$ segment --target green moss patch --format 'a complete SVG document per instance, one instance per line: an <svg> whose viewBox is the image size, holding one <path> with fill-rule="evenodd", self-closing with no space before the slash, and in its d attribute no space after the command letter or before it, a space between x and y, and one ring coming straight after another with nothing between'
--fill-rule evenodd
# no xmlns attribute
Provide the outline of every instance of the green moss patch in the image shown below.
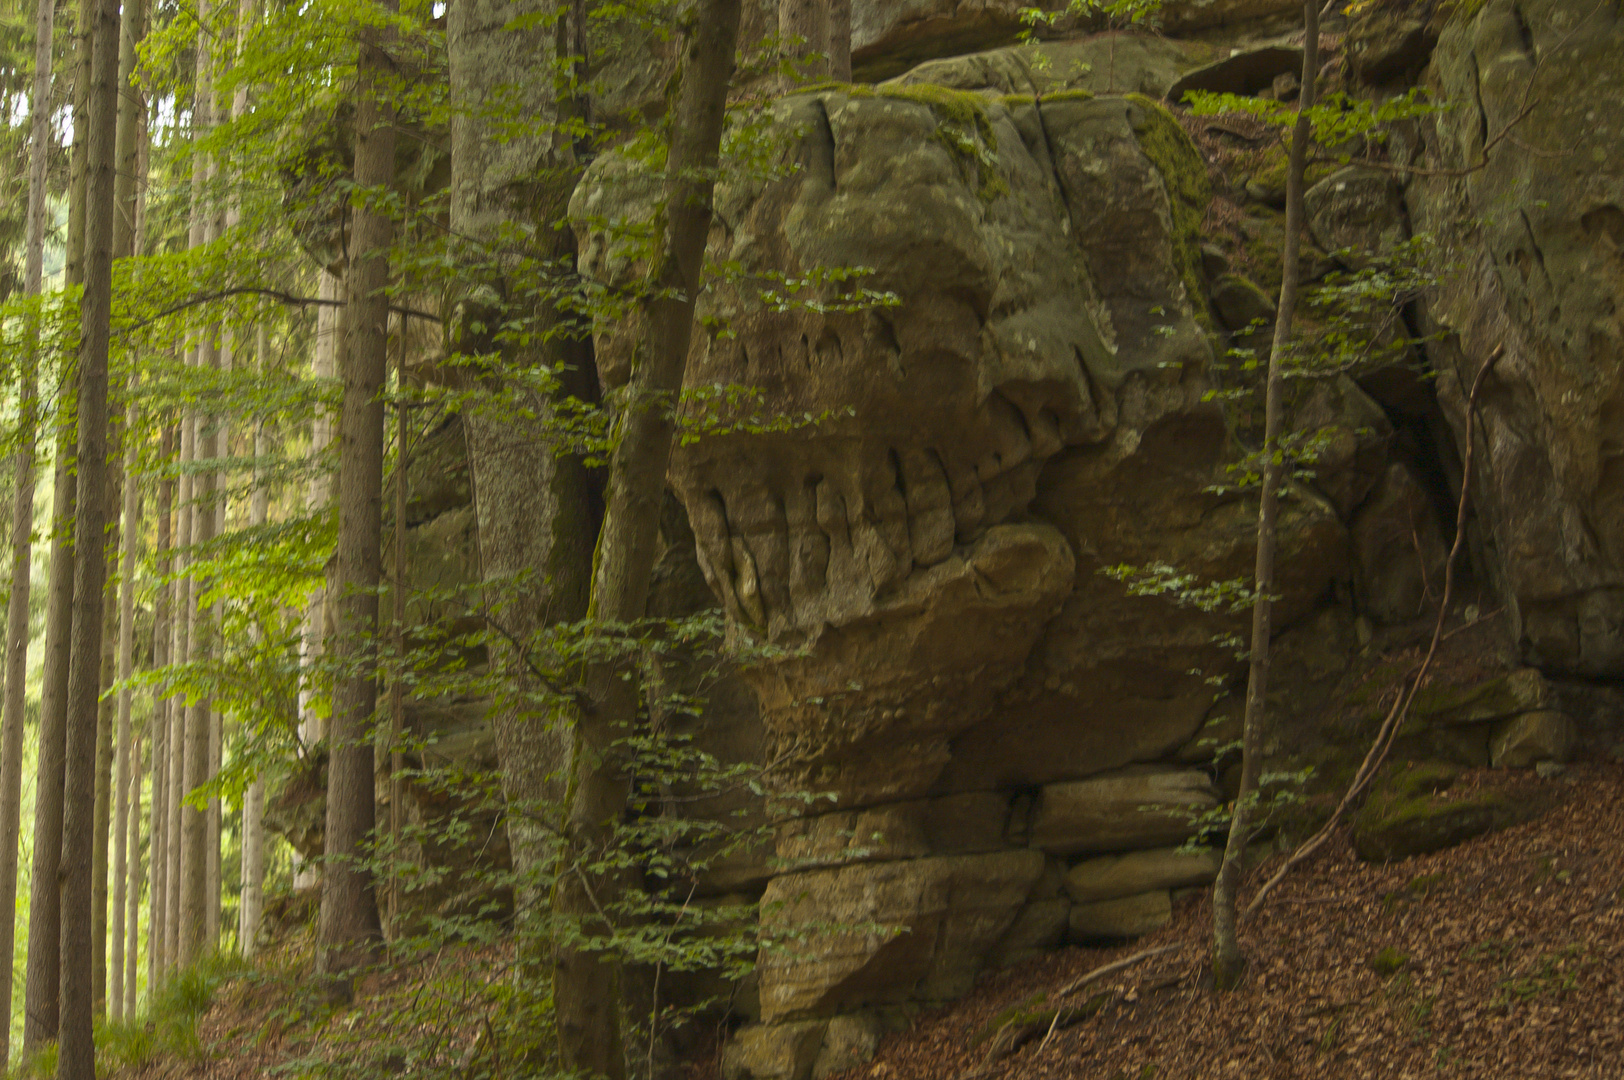
<svg viewBox="0 0 1624 1080"><path fill-rule="evenodd" d="M1448 848L1476 836L1527 821L1544 809L1526 799L1493 789L1480 789L1468 795L1451 797L1449 791L1461 771L1456 766L1438 761L1403 766L1380 780L1354 822L1354 847L1363 860L1381 862L1395 861Z"/></svg>
<svg viewBox="0 0 1624 1080"><path fill-rule="evenodd" d="M988 114L988 100L980 94L927 84L880 88L878 96L929 106L940 122L935 138L952 153L975 169L977 180L977 193L983 202L991 202L1009 192L1008 185L998 167L998 141Z"/></svg>
<svg viewBox="0 0 1624 1080"><path fill-rule="evenodd" d="M1388 978L1402 970L1409 961L1409 955L1394 947L1388 946L1380 950L1370 961L1370 967L1379 977Z"/></svg>
<svg viewBox="0 0 1624 1080"><path fill-rule="evenodd" d="M1212 188L1205 161L1189 136L1170 111L1158 102L1140 94L1129 94L1126 99L1138 107L1130 111L1129 118L1142 150L1161 175L1167 192L1173 224L1173 255L1192 308L1203 327L1210 332L1213 326L1201 273L1201 227L1212 198Z"/></svg>

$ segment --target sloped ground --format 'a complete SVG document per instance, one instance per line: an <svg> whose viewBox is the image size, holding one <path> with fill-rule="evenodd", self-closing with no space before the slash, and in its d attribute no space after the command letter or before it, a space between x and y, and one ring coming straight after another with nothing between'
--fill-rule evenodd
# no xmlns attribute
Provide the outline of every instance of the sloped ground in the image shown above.
<svg viewBox="0 0 1624 1080"><path fill-rule="evenodd" d="M984 978L971 996L886 1039L875 1061L845 1075L844 1080L1215 1080L1223 1078L1472 1078L1617 1077L1624 1048L1624 765L1589 762L1545 781L1531 773L1468 773L1445 796L1469 799L1487 787L1553 808L1531 822L1431 855L1383 866L1359 862L1345 836L1293 873L1243 933L1252 968L1239 991L1217 996L1206 975L1211 901L1198 896L1178 908L1173 923L1148 939L1114 949L1072 949ZM450 950L362 985L354 1007L325 1009L307 980L308 930L284 942L252 977L223 986L197 1027L201 1054L159 1054L142 1066L111 1073L122 1080L223 1080L267 1076L430 1075L490 1074L481 1018L513 959L500 945ZM1007 1018L1042 1011L1046 996L1102 965L1162 945L1173 950L1088 985L1059 1003L1100 1008L1049 1033L1041 1024L1010 1054L993 1052L1021 1029Z"/></svg>
<svg viewBox="0 0 1624 1080"><path fill-rule="evenodd" d="M1486 785L1505 786L1512 797L1554 801L1554 809L1526 824L1438 853L1383 866L1360 863L1345 837L1296 870L1242 932L1251 967L1243 987L1225 996L1211 990L1206 961L1211 925L1210 898L1191 899L1177 911L1173 923L1146 940L1114 950L1074 949L986 978L970 997L885 1040L875 1061L846 1075L883 1080L1179 1080L1183 1078L1408 1077L1619 1077L1624 1031L1624 766L1585 763L1547 781L1525 774L1470 773L1449 794L1463 799ZM1079 990L1065 1003L1078 1006L1110 996L1098 1013L1052 1032L1040 1031L1002 1060L992 1050L1011 1010L1034 1012L1034 1000L1111 961L1164 944L1176 949Z"/></svg>

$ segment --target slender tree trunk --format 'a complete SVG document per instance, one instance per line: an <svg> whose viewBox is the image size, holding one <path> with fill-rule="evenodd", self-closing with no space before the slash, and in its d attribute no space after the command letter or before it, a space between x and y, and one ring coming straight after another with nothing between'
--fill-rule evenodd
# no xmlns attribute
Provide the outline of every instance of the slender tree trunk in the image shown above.
<svg viewBox="0 0 1624 1080"><path fill-rule="evenodd" d="M123 489L122 451L123 439L122 409L110 391L109 421L104 439L105 478L102 517L105 524L102 612L100 683L98 693L93 812L92 899L93 1004L97 1017L104 1015L107 982L110 830L112 826L113 776L115 755L116 701L105 694L115 680L117 660L118 608L115 587L121 543L120 519Z"/></svg>
<svg viewBox="0 0 1624 1080"><path fill-rule="evenodd" d="M63 817L64 750L68 701L69 651L72 632L74 576L73 535L77 489L75 477L77 357L65 357L60 380L53 504L54 508L46 617L45 654L42 666L39 746L37 758L28 958L25 993L24 1048L28 1052L57 1037L60 1012L61 860ZM84 282L85 190L85 140L75 137L70 154L70 190L64 278L69 288ZM85 131L91 60L88 30L94 8L91 0L80 0L75 30L74 130Z"/></svg>
<svg viewBox="0 0 1624 1080"><path fill-rule="evenodd" d="M148 993L155 991L167 966L169 870L169 854L173 841L169 826L169 771L172 698L161 689L154 689L151 748L151 812L149 866ZM172 425L163 428L160 447L161 477L158 486L157 532L155 576L161 581L168 574L174 555L171 546L175 481L166 474L177 440L176 428ZM154 599L153 666L160 669L170 664L172 644L172 590L160 584Z"/></svg>
<svg viewBox="0 0 1624 1080"><path fill-rule="evenodd" d="M169 760L167 766L167 872L165 968L172 970L182 964L181 941L182 869L184 844L183 823L188 810L181 805L185 790L186 725L188 705L184 694L177 693L171 697L169 712ZM187 568L192 558L192 538L194 518L193 478L189 470L195 457L196 416L188 405L181 419L179 463L181 471L177 490L174 563L173 636L171 663L184 665L191 659L190 644L192 584Z"/></svg>
<svg viewBox="0 0 1624 1080"><path fill-rule="evenodd" d="M140 885L143 878L140 850L141 823L142 760L144 748L143 732L137 728L133 733L131 760L127 849L129 856L125 894L125 919L126 943L123 950L124 968L121 981L122 997L119 1014L126 1020L134 1017L137 1000L139 935Z"/></svg>
<svg viewBox="0 0 1624 1080"><path fill-rule="evenodd" d="M18 400L19 443L14 462L15 492L11 530L12 560L8 609L4 701L0 711L0 1018L0 1075L9 1070L14 971L18 845L21 828L21 789L32 561L32 537L39 411L37 378L38 362L38 323L31 334L35 345L20 359ZM55 0L39 0L36 11L36 50L30 110L31 127L29 197L26 225L24 291L30 298L41 294L46 200L46 171L50 150L50 89Z"/></svg>
<svg viewBox="0 0 1624 1080"><path fill-rule="evenodd" d="M263 891L265 868L265 841L264 818L265 787L263 777L256 776L245 791L242 813L241 884L238 933L239 950L245 958L254 956L263 908ZM256 475L250 507L250 527L261 527L268 521L269 494L256 463ZM254 433L254 457L257 464L270 453L264 420L256 421ZM255 369L264 372L266 345L266 332L262 324L256 328Z"/></svg>
<svg viewBox="0 0 1624 1080"><path fill-rule="evenodd" d="M600 624L629 624L645 614L675 423L674 414L685 371L712 208L716 168L740 20L741 0L701 0L686 53L681 86L671 129L663 253L649 275L645 312L647 339L616 426L605 517L598 545L589 621ZM585 673L586 704L577 725L571 771L567 834L575 857L589 859L612 843L613 823L625 813L629 788L613 744L635 725L638 708L635 656L623 656L592 664ZM612 960L597 952L561 950L554 986L561 1049L565 1067L617 1079L625 1075L617 968ZM594 912L610 903L618 882L599 877L590 893L585 884L594 874L566 874L557 893L561 912L595 930Z"/></svg>
<svg viewBox="0 0 1624 1080"><path fill-rule="evenodd" d="M300 641L299 738L304 747L312 747L325 736L323 721L316 709L319 687L316 669L325 648L325 625L326 589L324 584L309 598L304 615ZM316 310L316 336L312 359L312 376L318 380L333 379L337 370L337 358L343 338L342 309L324 305ZM312 422L311 453L318 466L308 484L305 503L307 513L313 514L331 502L333 482L322 461L332 441L332 422L325 412L319 409ZM319 884L318 868L296 855L293 882L295 889L307 889ZM342 293L341 281L323 269L319 275L318 297L325 301L337 301Z"/></svg>
<svg viewBox="0 0 1624 1080"><path fill-rule="evenodd" d="M1318 64L1318 0L1306 0L1305 7L1305 41L1300 102L1289 156L1282 285L1267 377L1263 475L1259 509L1249 680L1244 718L1242 775L1223 860L1214 890L1214 979L1219 990L1232 990L1242 978L1246 961L1238 940L1237 909L1242 862L1253 825L1271 664L1272 614L1279 486L1285 462L1279 448L1282 426L1283 364L1300 286L1299 257L1301 232L1304 224L1303 187Z"/></svg>
<svg viewBox="0 0 1624 1080"><path fill-rule="evenodd" d="M92 1020L94 976L92 877L97 720L101 681L102 606L106 559L104 540L108 405L108 362L111 322L115 155L119 22L117 0L96 0L86 147L86 241L79 372L78 487L75 528L74 613L68 699L65 768L66 807L62 835L61 1002L57 1080L95 1080Z"/></svg>
<svg viewBox="0 0 1624 1080"><path fill-rule="evenodd" d="M123 495L122 565L119 576L118 680L121 685L117 699L117 759L115 768L117 797L114 831L111 986L108 996L108 1013L115 1020L123 1019L125 995L126 898L129 874L128 862L140 860L138 847L130 846L131 778L140 774L132 768L131 689L128 683L133 671L135 546L140 532L140 498L135 476L136 463L135 438L130 438L126 453L126 477ZM136 425L136 408L131 404L126 430L133 433ZM133 785L138 803L139 783Z"/></svg>
<svg viewBox="0 0 1624 1080"><path fill-rule="evenodd" d="M376 705L376 652L381 574L381 509L388 310L386 295L393 221L376 207L377 195L389 189L394 177L394 136L389 90L392 68L384 43L371 35L362 42L357 74L355 177L362 201L355 207L346 289L347 344L343 374L344 392L340 424L339 531L336 557L338 621L334 643L336 674L330 727L324 875L320 909L318 966L336 996L349 996L353 972L371 961L381 934L374 880L358 861L375 823L375 775L370 732Z"/></svg>
<svg viewBox="0 0 1624 1080"><path fill-rule="evenodd" d="M180 836L178 965L194 964L207 946L207 814L188 805L181 808ZM208 778L211 702L202 695L187 704L182 724L182 789L179 798L204 785ZM209 614L197 601L205 589L194 570L186 575L191 595L176 616L188 622L186 662L199 663L208 659L211 643ZM212 40L206 30L200 28L197 41L198 60L193 118L194 145L206 136L213 122ZM197 470L192 477L190 496L190 545L195 552L187 561L196 566L196 551L212 540L214 521L211 474ZM195 248L206 245L211 225L205 188L209 173L208 157L200 151L194 156L189 244ZM215 432L208 414L192 414L192 463L215 459ZM212 369L217 361L215 327L206 327L198 343L194 363L199 372ZM201 27L209 25L209 5L200 2L198 19Z"/></svg>

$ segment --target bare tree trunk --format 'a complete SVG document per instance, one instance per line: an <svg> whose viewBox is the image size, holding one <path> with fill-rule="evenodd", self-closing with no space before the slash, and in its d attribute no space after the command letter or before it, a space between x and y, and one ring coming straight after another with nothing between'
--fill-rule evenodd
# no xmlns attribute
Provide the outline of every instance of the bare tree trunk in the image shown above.
<svg viewBox="0 0 1624 1080"><path fill-rule="evenodd" d="M381 574L381 519L388 311L389 250L394 225L374 200L393 183L395 138L388 90L393 71L384 43L370 33L362 41L357 73L355 177L367 200L355 209L346 286L347 345L343 372L344 392L340 429L341 454L338 483L339 529L336 559L338 620L334 643L336 675L330 725L324 864L318 942L318 967L336 996L348 997L353 973L371 961L382 934L372 875L357 862L376 819L373 749L369 731L376 708L376 652Z"/></svg>
<svg viewBox="0 0 1624 1080"><path fill-rule="evenodd" d="M711 224L715 174L740 21L741 0L701 0L687 50L668 154L663 254L649 275L644 311L648 339L617 418L605 517L599 539L589 618L594 624L629 624L644 617L675 423L675 411L688 357L707 236ZM613 744L634 726L639 708L634 656L593 663L585 673L586 704L577 724L571 764L567 835L576 858L590 858L613 842L612 824L626 812L627 779ZM621 997L617 967L611 959L590 951L560 950L554 993L563 1062L569 1068L618 1080L626 1074L619 1018ZM619 882L611 880L584 872L564 875L556 896L562 913L597 931L594 912L610 903Z"/></svg>
<svg viewBox="0 0 1624 1080"><path fill-rule="evenodd" d="M164 970L172 970L180 964L180 929L182 834L187 703L182 693L171 695L168 708L168 760L166 764L166 872ZM191 581L185 570L191 558L193 512L192 495L193 483L189 468L195 457L196 418L188 406L180 420L175 532L173 600L170 615L173 636L170 663L186 664L190 657Z"/></svg>
<svg viewBox="0 0 1624 1080"><path fill-rule="evenodd" d="M323 720L316 710L319 685L315 669L325 648L325 624L326 590L324 585L312 595L305 610L300 643L299 738L304 747L311 747L325 736ZM316 333L312 361L312 376L319 380L332 379L337 371L337 359L343 335L342 310L325 304L316 310ZM332 497L332 479L322 467L308 482L305 504L307 513L313 513L330 502ZM311 456L319 464L331 444L333 423L326 413L318 409L312 423ZM309 889L319 882L319 870L296 854L293 881L295 889ZM340 281L324 269L319 274L318 297L326 302L339 300L342 290Z"/></svg>
<svg viewBox="0 0 1624 1080"><path fill-rule="evenodd" d="M805 82L815 82L830 78L831 13L828 0L778 0L778 30L787 61L793 66L795 74L787 77L786 88ZM849 68L849 40L847 48Z"/></svg>
<svg viewBox="0 0 1624 1080"><path fill-rule="evenodd" d="M94 951L93 947L92 874L95 823L96 744L102 669L102 612L106 557L104 541L108 406L108 363L111 323L115 155L119 29L117 0L95 0L86 146L86 210L85 283L81 307L78 419L78 491L74 539L74 609L65 748L65 808L62 839L61 945L61 1010L57 1080L95 1080L93 1026Z"/></svg>
<svg viewBox="0 0 1624 1080"><path fill-rule="evenodd" d="M122 456L123 424L121 407L111 399L106 410L110 416L104 441L105 478L102 518L105 523L102 612L100 684L98 689L93 811L94 825L91 872L92 894L93 1009L98 1017L104 1015L107 981L110 830L112 826L113 776L115 752L116 702L104 693L115 681L117 659L118 617L117 595L112 592L118 571L123 483Z"/></svg>
<svg viewBox="0 0 1624 1080"><path fill-rule="evenodd" d="M239 950L245 958L254 956L263 908L263 891L265 868L265 841L264 818L265 787L263 777L256 776L245 792L242 811L241 852L241 886L238 933ZM269 494L256 464L256 476L250 506L250 527L262 526L268 521ZM270 451L264 422L261 418L255 425L253 450L256 463L264 460ZM262 324L256 327L255 368L263 373L266 353L266 332Z"/></svg>
<svg viewBox="0 0 1624 1080"><path fill-rule="evenodd" d="M193 964L206 948L207 898L207 814L188 805L180 807L179 927L177 965ZM184 708L180 745L182 757L182 785L177 800L208 782L210 700L199 696ZM193 116L194 146L206 136L213 122L212 40L207 30L200 28L197 40L197 68ZM188 623L186 661L192 663L207 659L211 643L209 614L196 602L204 589L194 570L186 575L191 595L176 616ZM214 521L211 476L195 471L190 484L190 545L194 552L187 561L196 566L196 551L212 540ZM210 165L201 150L194 156L189 244L194 248L205 246L209 238L210 220L205 187ZM215 458L214 428L208 415L192 414L192 463ZM206 328L196 348L195 365L200 372L212 368L216 361L215 328ZM199 3L199 27L210 25L207 1Z"/></svg>
<svg viewBox="0 0 1624 1080"><path fill-rule="evenodd" d="M117 701L116 809L114 831L111 986L107 997L109 1014L114 1021L123 1019L125 995L126 900L128 890L129 862L139 862L139 849L130 842L132 776L139 776L138 768L132 769L131 689L128 685L133 669L135 547L140 530L140 498L135 476L137 461L133 437L126 449L126 477L123 496L123 546L119 585L118 679L121 685ZM126 431L133 433L136 423L136 407L130 404ZM137 803L139 799L139 782L133 785Z"/></svg>
<svg viewBox="0 0 1624 1080"><path fill-rule="evenodd" d="M1285 465L1279 446L1282 427L1283 365L1300 286L1299 257L1301 232L1304 225L1303 188L1318 65L1318 0L1306 0L1303 69L1299 106L1289 157L1282 284L1267 376L1263 474L1259 508L1249 678L1244 718L1242 774L1223 860L1214 890L1214 971L1217 988L1228 991L1238 985L1246 965L1237 934L1237 903L1243 858L1252 828L1262 753L1262 736L1266 718L1268 680L1271 673L1272 610L1278 492Z"/></svg>
<svg viewBox="0 0 1624 1080"><path fill-rule="evenodd" d="M20 359L18 405L19 443L15 459L15 491L11 529L12 561L8 610L4 702L0 717L0 1019L0 1075L10 1068L18 861L18 839L21 829L21 787L30 607L34 497L37 470L38 384L38 324L33 327L34 346ZM41 293L46 202L46 170L50 149L50 89L55 0L39 0L36 10L36 49L31 101L30 171L25 248L24 292L31 298Z"/></svg>
<svg viewBox="0 0 1624 1080"><path fill-rule="evenodd" d="M58 1036L60 1010L60 884L63 817L64 750L68 699L69 651L72 632L74 575L73 534L77 488L75 478L77 358L65 358L60 381L53 504L52 541L47 599L45 649L41 678L40 734L37 758L28 958L25 992L24 1050L30 1052ZM70 192L64 280L71 287L84 281L85 187L85 140L75 138L70 155ZM85 130L91 59L87 31L94 8L90 0L81 0L75 32L74 131Z"/></svg>
<svg viewBox="0 0 1624 1080"><path fill-rule="evenodd" d="M121 981L122 997L119 1014L126 1020L134 1017L137 1003L139 935L140 885L143 878L140 852L141 818L142 760L144 748L143 732L137 728L133 733L131 760L127 849L129 856L125 894L125 918L126 944L124 948L124 969Z"/></svg>
<svg viewBox="0 0 1624 1080"><path fill-rule="evenodd" d="M167 968L169 869L169 854L173 841L169 826L169 773L171 716L174 704L170 696L155 689L151 727L151 813L149 863L148 993L157 989L162 974ZM156 576L162 581L175 557L172 550L172 516L175 482L165 474L158 485ZM172 639L172 590L161 586L156 590L153 625L153 666L160 669L170 664ZM161 434L160 461L166 470L176 447L176 428L167 425Z"/></svg>

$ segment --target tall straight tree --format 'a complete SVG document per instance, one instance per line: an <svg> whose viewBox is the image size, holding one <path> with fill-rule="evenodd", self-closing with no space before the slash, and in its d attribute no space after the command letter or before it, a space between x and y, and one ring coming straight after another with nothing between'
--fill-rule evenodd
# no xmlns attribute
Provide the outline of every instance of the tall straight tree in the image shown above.
<svg viewBox="0 0 1624 1080"><path fill-rule="evenodd" d="M64 763L75 574L73 539L77 482L75 477L77 356L64 356L57 410L52 536L47 593L45 645L41 676L40 728L36 766L35 809L27 971L25 988L24 1047L28 1052L57 1037L60 1013L61 863L62 850ZM64 267L64 283L70 287L84 283L85 225L85 139L75 138L70 155L69 214ZM88 31L95 10L93 0L80 0L75 29L74 131L86 131L91 59Z"/></svg>
<svg viewBox="0 0 1624 1080"><path fill-rule="evenodd" d="M65 790L67 794L62 836L61 993L58 1080L96 1080L93 1028L94 953L92 935L95 757L102 664L101 648L103 595L106 561L104 543L109 363L111 317L119 17L118 0L92 0L92 60L87 112L85 282L81 306L78 421L78 491L74 536L74 610L65 747Z"/></svg>
<svg viewBox="0 0 1624 1080"><path fill-rule="evenodd" d="M154 690L151 726L151 814L149 854L148 986L155 989L166 966L168 874L169 852L173 839L169 828L168 795L170 717L174 701L161 687ZM155 575L160 584L155 591L153 623L153 666L160 669L168 665L171 655L171 619L173 590L163 584L172 562L172 516L175 482L167 472L175 447L177 432L172 424L162 430L159 455L161 472L158 487Z"/></svg>
<svg viewBox="0 0 1624 1080"><path fill-rule="evenodd" d="M244 957L253 957L263 910L265 866L265 780L257 774L245 790L242 808L241 849L241 887L239 904L238 947ZM254 426L255 481L250 504L250 527L265 526L269 516L269 492L257 463L265 460L269 453L269 441L262 418ZM256 327L255 343L255 369L263 373L266 353L266 331L263 324Z"/></svg>
<svg viewBox="0 0 1624 1080"><path fill-rule="evenodd" d="M36 432L39 414L37 375L38 345L20 358L18 397L19 442L14 465L14 499L11 529L12 557L7 626L4 699L0 712L0 1016L5 1019L0 1035L0 1074L9 1069L15 944L18 843L21 827L21 786L31 583L33 508L36 474ZM30 108L30 165L25 247L24 292L35 298L42 292L46 196L46 171L51 145L50 115L51 65L55 0L39 0L36 10L36 48Z"/></svg>
<svg viewBox="0 0 1624 1080"><path fill-rule="evenodd" d="M1225 850L1214 890L1214 982L1220 990L1233 989L1241 979L1246 961L1239 942L1237 909L1242 860L1253 828L1253 809L1258 785L1271 663L1272 615L1277 527L1278 493L1286 462L1280 443L1283 424L1284 367L1301 280L1299 260L1301 233L1305 226L1304 181L1318 71L1319 0L1306 0L1304 52L1299 103L1288 160L1285 230L1282 254L1282 283L1266 379L1265 428L1254 579L1253 619L1249 649L1249 679L1243 723L1242 773Z"/></svg>
<svg viewBox="0 0 1624 1080"><path fill-rule="evenodd" d="M177 964L195 963L207 947L208 900L207 813L185 804L181 807ZM202 786L208 780L211 702L201 695L186 706L181 744L183 795ZM205 139L213 121L212 37L208 27L210 10L206 2L198 5L197 68L192 122L194 145ZM189 596L176 615L188 623L186 661L193 662L207 658L212 641L209 614L199 602L204 587L195 571L198 559L189 557ZM191 483L189 543L195 552L214 537L213 480L208 471L194 471ZM207 184L210 163L198 145L194 154L189 244L193 249L204 247L211 236ZM216 458L216 432L209 416L192 413L193 466ZM216 327L206 327L196 344L194 366L200 375L217 364Z"/></svg>
<svg viewBox="0 0 1624 1080"><path fill-rule="evenodd" d="M104 438L105 471L102 516L105 526L101 641L100 683L94 771L92 893L93 1000L98 1017L104 1015L108 964L108 926L110 838L113 814L113 776L116 746L116 698L104 692L114 684L117 669L118 609L116 586L120 550L122 546L123 447L124 427L120 388L110 387L108 430Z"/></svg>
<svg viewBox="0 0 1624 1080"><path fill-rule="evenodd" d="M646 336L633 370L627 395L617 414L604 520L598 541L587 625L625 626L644 618L650 588L660 513L675 429L675 411L686 368L707 238L711 225L715 178L740 21L741 0L701 0L691 14L680 87L670 127L662 240L645 282L643 321ZM588 859L611 846L613 824L625 813L629 783L614 744L635 726L639 705L634 657L621 655L593 662L584 673L585 703L576 722L569 776L566 834L572 850ZM561 1052L566 1068L619 1080L625 1073L620 1014L622 1005L617 965L598 951L560 949L553 987ZM595 913L610 903L619 882L584 869L564 877L554 900L563 914L593 928Z"/></svg>
<svg viewBox="0 0 1624 1080"><path fill-rule="evenodd" d="M384 196L394 180L395 138L390 90L393 65L386 48L388 34L379 24L363 28L357 67L357 105L355 117L355 179L357 188L346 278L346 343L343 368L343 403L340 421L339 528L336 556L338 617L334 645L336 671L331 714L323 876L319 921L318 966L336 997L351 993L350 974L371 960L382 933L374 881L359 861L375 824L374 753L369 733L377 701L376 668L381 558L381 519L388 314L389 249L394 235Z"/></svg>
<svg viewBox="0 0 1624 1080"><path fill-rule="evenodd" d="M125 998L126 898L128 883L127 860L139 860L139 848L129 843L131 775L138 775L138 769L132 769L131 689L128 683L133 671L134 628L134 580L136 539L140 533L140 497L135 470L135 406L131 404L127 423L126 476L123 494L123 541L119 579L118 679L115 784L116 796L114 819L112 927L107 1002L108 1012L113 1020L123 1019ZM134 786L138 802L139 784Z"/></svg>

